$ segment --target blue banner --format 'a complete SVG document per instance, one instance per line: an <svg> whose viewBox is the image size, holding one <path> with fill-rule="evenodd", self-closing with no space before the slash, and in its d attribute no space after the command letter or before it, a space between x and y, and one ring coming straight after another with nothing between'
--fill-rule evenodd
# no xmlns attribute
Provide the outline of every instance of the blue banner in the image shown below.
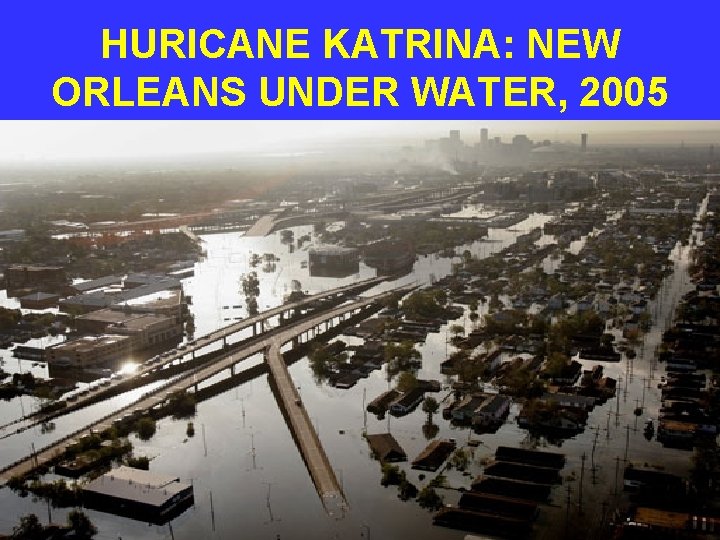
<svg viewBox="0 0 720 540"><path fill-rule="evenodd" d="M392 2L242 2L222 0L202 3L127 0L122 2L6 2L0 9L0 119L539 119L720 120L717 24L720 19L720 3L679 4L617 1L593 2L484 2L461 0L446 3Z"/></svg>

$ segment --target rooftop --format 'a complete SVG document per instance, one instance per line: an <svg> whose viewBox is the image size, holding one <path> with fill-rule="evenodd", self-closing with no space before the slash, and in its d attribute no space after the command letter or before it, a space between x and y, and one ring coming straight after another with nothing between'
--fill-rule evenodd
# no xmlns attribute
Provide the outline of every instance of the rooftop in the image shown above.
<svg viewBox="0 0 720 540"><path fill-rule="evenodd" d="M101 494L125 500L129 500L156 507L162 507L176 495L188 489L192 489L192 485L180 482L178 477L157 474L152 472L121 466L95 479L84 487L85 492Z"/></svg>
<svg viewBox="0 0 720 540"><path fill-rule="evenodd" d="M85 336L69 341L61 343L51 347L56 350L61 350L65 352L82 352L89 351L98 346L109 345L130 339L128 336L113 334L100 334L102 335Z"/></svg>
<svg viewBox="0 0 720 540"><path fill-rule="evenodd" d="M52 299L56 299L60 297L55 294L46 293L42 292L37 292L22 297L20 298L21 302L22 300L29 301L27 300L36 301L47 300Z"/></svg>
<svg viewBox="0 0 720 540"><path fill-rule="evenodd" d="M346 247L330 245L321 245L310 249L309 252L312 255L330 256L335 255L348 255L353 254L357 252L355 249Z"/></svg>

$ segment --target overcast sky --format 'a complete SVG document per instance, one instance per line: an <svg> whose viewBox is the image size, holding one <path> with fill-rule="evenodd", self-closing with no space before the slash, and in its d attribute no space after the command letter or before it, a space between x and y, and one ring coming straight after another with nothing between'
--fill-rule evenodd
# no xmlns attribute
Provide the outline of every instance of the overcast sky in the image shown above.
<svg viewBox="0 0 720 540"><path fill-rule="evenodd" d="M0 121L0 162L29 163L64 161L93 161L105 159L149 158L232 152L287 152L303 150L313 146L349 141L362 143L385 142L403 144L420 144L423 139L445 136L449 129L460 129L463 139L471 143L478 140L480 127L489 127L492 136L503 135L506 139L513 134L525 133L534 138L576 142L581 132L590 133L590 144L626 143L643 144L663 143L674 144L720 144L720 121L611 122L553 121L540 122L426 121L31 121Z"/></svg>

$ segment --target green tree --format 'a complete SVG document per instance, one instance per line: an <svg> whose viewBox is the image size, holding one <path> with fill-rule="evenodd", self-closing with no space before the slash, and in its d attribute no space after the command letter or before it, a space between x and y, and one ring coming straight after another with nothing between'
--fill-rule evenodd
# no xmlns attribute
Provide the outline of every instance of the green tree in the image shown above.
<svg viewBox="0 0 720 540"><path fill-rule="evenodd" d="M136 427L138 435L141 440L148 440L153 437L156 431L156 424L154 419L148 416L143 417L137 422Z"/></svg>
<svg viewBox="0 0 720 540"><path fill-rule="evenodd" d="M450 461L455 468L460 471L464 471L467 467L469 460L467 453L461 448L455 451Z"/></svg>
<svg viewBox="0 0 720 540"><path fill-rule="evenodd" d="M563 353L555 351L550 354L546 361L545 368L545 373L551 377L557 377L561 375L563 371L569 363L569 357Z"/></svg>
<svg viewBox="0 0 720 540"><path fill-rule="evenodd" d="M428 423L432 423L432 416L439 411L439 404L435 398L431 396L429 396L424 399L422 406L422 410L428 415Z"/></svg>
<svg viewBox="0 0 720 540"><path fill-rule="evenodd" d="M415 498L418 494L418 490L415 485L408 481L403 475L398 487L398 496L401 500L406 501Z"/></svg>
<svg viewBox="0 0 720 540"><path fill-rule="evenodd" d="M398 485L401 481L405 479L405 475L404 471L400 471L398 466L385 463L381 468L382 472L381 485L385 486L392 485Z"/></svg>
<svg viewBox="0 0 720 540"><path fill-rule="evenodd" d="M450 332L456 335L461 335L465 333L465 329L463 325L458 324L454 324L450 326Z"/></svg>
<svg viewBox="0 0 720 540"><path fill-rule="evenodd" d="M76 510L72 510L68 515L67 519L68 525L75 534L77 538L86 539L91 538L97 534L97 529L87 516L82 511Z"/></svg>
<svg viewBox="0 0 720 540"><path fill-rule="evenodd" d="M437 493L433 487L427 486L418 493L417 501L421 507L431 510L437 510L443 507L443 498Z"/></svg>
<svg viewBox="0 0 720 540"><path fill-rule="evenodd" d="M398 378L397 389L402 392L408 392L412 390L417 387L418 383L417 379L413 373L409 371L402 371Z"/></svg>
<svg viewBox="0 0 720 540"><path fill-rule="evenodd" d="M428 440L430 440L436 437L439 431L439 426L433 423L426 423L422 427L422 432L424 437Z"/></svg>
<svg viewBox="0 0 720 540"><path fill-rule="evenodd" d="M19 524L13 528L12 539L15 540L40 540L44 537L43 528L38 518L35 514L31 514L21 517Z"/></svg>

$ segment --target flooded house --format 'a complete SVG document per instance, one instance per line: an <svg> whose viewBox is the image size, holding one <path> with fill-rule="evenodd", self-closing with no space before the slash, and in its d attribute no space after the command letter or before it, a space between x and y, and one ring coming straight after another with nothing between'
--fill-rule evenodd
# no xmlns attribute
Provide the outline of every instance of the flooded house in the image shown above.
<svg viewBox="0 0 720 540"><path fill-rule="evenodd" d="M339 246L319 246L310 249L308 255L308 263L310 276L327 277L345 277L359 272L359 255L357 250Z"/></svg>
<svg viewBox="0 0 720 540"><path fill-rule="evenodd" d="M373 455L376 459L384 463L389 462L399 462L407 460L407 455L392 434L388 433L382 434L371 434L365 435Z"/></svg>
<svg viewBox="0 0 720 540"><path fill-rule="evenodd" d="M193 504L194 497L192 484L183 482L177 477L150 472L125 466L121 466L95 479L84 486L82 492L85 505L92 508L141 520L163 524Z"/></svg>
<svg viewBox="0 0 720 540"><path fill-rule="evenodd" d="M456 441L453 439L432 440L421 453L412 461L412 468L427 471L436 471L447 459L456 448Z"/></svg>

